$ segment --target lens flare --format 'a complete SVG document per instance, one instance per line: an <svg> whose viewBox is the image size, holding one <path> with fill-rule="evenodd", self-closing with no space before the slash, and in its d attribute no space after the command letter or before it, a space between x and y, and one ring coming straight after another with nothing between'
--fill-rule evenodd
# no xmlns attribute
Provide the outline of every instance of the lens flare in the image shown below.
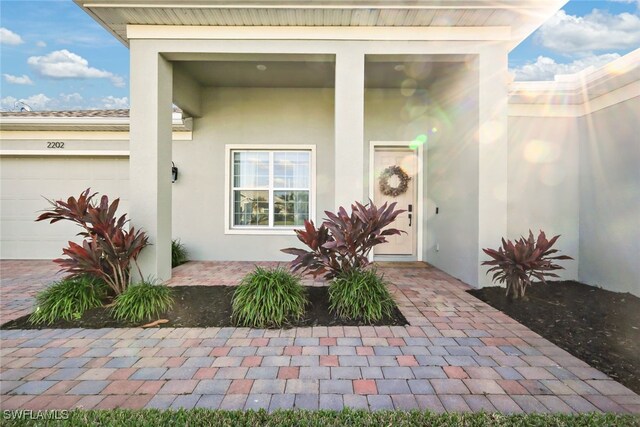
<svg viewBox="0 0 640 427"><path fill-rule="evenodd" d="M418 166L415 154L404 156L400 163L401 168L410 176L416 176L418 173Z"/></svg>
<svg viewBox="0 0 640 427"><path fill-rule="evenodd" d="M425 144L428 140L428 136L425 134L418 134L410 144L410 149L415 150L419 147Z"/></svg>
<svg viewBox="0 0 640 427"><path fill-rule="evenodd" d="M559 146L543 140L532 139L534 140L529 141L524 148L523 157L527 162L536 164L545 163L551 163L555 162L559 159L561 154Z"/></svg>
<svg viewBox="0 0 640 427"><path fill-rule="evenodd" d="M400 91L403 96L407 97L411 96L416 92L417 88L417 84L416 80L412 79L405 79L401 84L401 86Z"/></svg>
<svg viewBox="0 0 640 427"><path fill-rule="evenodd" d="M504 127L500 121L489 120L481 125L479 129L478 137L480 142L486 144L490 144L494 142L500 138L504 133Z"/></svg>

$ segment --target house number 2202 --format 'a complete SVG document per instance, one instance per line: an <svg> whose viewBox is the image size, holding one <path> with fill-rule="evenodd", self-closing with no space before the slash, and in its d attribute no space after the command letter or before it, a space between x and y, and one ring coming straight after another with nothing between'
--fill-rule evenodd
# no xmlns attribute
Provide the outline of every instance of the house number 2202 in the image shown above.
<svg viewBox="0 0 640 427"><path fill-rule="evenodd" d="M54 141L56 142L50 141L48 142L47 143L47 148L52 149L64 149L65 142L64 144L64 142Z"/></svg>

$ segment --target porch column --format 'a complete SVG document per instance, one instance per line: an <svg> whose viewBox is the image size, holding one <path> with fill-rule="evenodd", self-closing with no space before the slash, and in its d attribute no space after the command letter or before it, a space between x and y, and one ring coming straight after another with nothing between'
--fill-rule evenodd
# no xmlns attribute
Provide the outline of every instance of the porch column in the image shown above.
<svg viewBox="0 0 640 427"><path fill-rule="evenodd" d="M141 228L148 233L151 245L142 251L138 261L144 277L149 277L163 281L171 278L171 213L172 209L171 180L172 136L172 64L164 59L149 43L142 40L131 40L130 49L130 189L129 195L131 224L137 228Z"/></svg>
<svg viewBox="0 0 640 427"><path fill-rule="evenodd" d="M507 233L507 206L508 126L508 48L502 44L496 44L483 50L479 56L479 197L478 279L478 287L488 286L492 283L491 276L486 275L487 267L481 267L479 263L488 258L481 248L496 248Z"/></svg>
<svg viewBox="0 0 640 427"><path fill-rule="evenodd" d="M336 53L335 90L335 113L334 178L334 203L335 207L343 206L347 209L355 201L362 201L364 194L364 53L347 51Z"/></svg>

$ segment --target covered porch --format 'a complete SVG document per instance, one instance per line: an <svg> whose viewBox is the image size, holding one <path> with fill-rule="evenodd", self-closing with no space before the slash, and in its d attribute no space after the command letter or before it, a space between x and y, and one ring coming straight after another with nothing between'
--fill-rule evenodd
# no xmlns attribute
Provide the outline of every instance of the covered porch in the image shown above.
<svg viewBox="0 0 640 427"><path fill-rule="evenodd" d="M480 251L506 235L507 211L505 192L507 176L506 44L490 42L485 44L450 42L412 44L386 43L371 47L366 42L346 45L324 41L305 42L270 40L252 41L250 49L261 53L247 54L243 42L219 44L227 53L215 52L213 39L201 44L176 38L171 40L132 40L132 95L130 169L130 210L133 223L148 230L154 244L143 254L142 271L164 280L171 276L168 266L170 238L181 238L196 260L286 261L280 249L298 244L292 229L277 228L277 218L238 225L238 206L246 204L238 197L273 197L274 193L252 188L236 188L244 178L236 176L239 154L261 152L272 159L285 149L310 153L308 185L302 187L309 207L307 218L321 223L325 211L370 199L376 200L377 177L373 170L378 147L399 147L417 158L412 174L415 199L400 207L412 209L410 225L413 244L402 260L429 262L475 287L486 280L479 266ZM193 118L193 142L171 145L165 119L173 101ZM169 177L171 160L181 169L179 181L172 185ZM155 82L149 76L148 60L157 63ZM147 95L156 90L158 99ZM394 260L394 252L384 260ZM247 182L257 182L254 175Z"/></svg>

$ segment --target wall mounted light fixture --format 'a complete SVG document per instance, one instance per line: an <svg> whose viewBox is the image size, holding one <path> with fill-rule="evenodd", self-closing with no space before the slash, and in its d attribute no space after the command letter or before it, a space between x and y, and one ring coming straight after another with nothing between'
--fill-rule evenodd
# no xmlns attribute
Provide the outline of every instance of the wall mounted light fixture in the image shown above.
<svg viewBox="0 0 640 427"><path fill-rule="evenodd" d="M178 168L176 167L174 162L172 160L172 166L171 170L172 178L172 183L174 183L177 181L178 177Z"/></svg>

